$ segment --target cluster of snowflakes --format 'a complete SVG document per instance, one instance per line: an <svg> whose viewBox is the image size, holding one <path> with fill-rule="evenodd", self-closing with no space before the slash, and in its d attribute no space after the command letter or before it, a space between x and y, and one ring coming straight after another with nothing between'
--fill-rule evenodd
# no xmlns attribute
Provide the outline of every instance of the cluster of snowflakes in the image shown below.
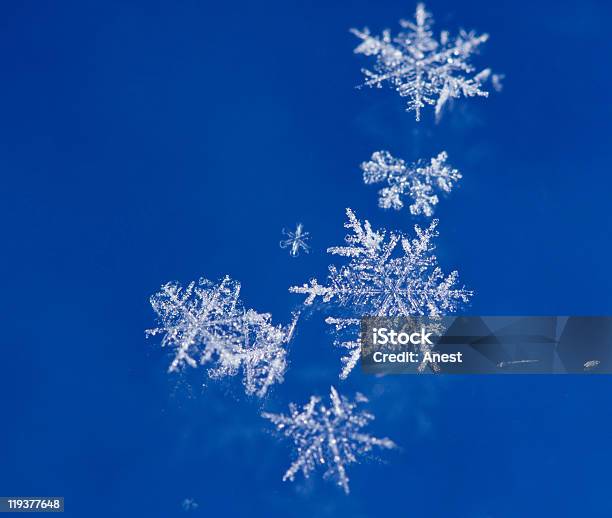
<svg viewBox="0 0 612 518"><path fill-rule="evenodd" d="M417 4L414 21L400 20L402 29L396 36L392 36L390 30L384 30L381 36L373 36L367 28L362 30L352 29L351 32L363 41L354 49L355 53L374 57L375 63L372 70L363 68L366 86L380 88L387 82L397 91L400 96L408 98L407 111L415 111L416 121L420 121L421 111L426 105L435 105L435 115L439 118L445 105L449 100L461 97L488 96L488 92L483 89L483 83L490 79L495 89L501 89L501 76L493 74L488 67L475 74L475 69L470 63L470 59L478 50L479 46L488 40L488 34L478 35L474 32L460 31L458 36L452 39L447 31L441 31L439 38L435 38L432 29L433 20L423 4Z"/></svg>
<svg viewBox="0 0 612 518"><path fill-rule="evenodd" d="M373 229L368 221L360 221L351 209L347 209L345 245L327 248L328 253L344 260L340 266L330 265L325 282L312 279L308 283L290 288L290 292L305 295L304 305L309 306L319 299L322 305L337 309L339 314L325 319L335 332L335 345L345 350L339 378L346 379L361 357L359 331L360 320L363 316L429 318L455 313L471 299L472 292L459 285L457 270L444 274L434 254L438 220L433 220L427 227L414 226L414 235ZM208 377L215 379L241 374L246 394L263 397L274 384L282 383L287 366L287 345L293 337L299 313L286 325L274 325L270 314L245 308L240 299L240 284L226 276L219 283L203 279L184 285L174 282L165 284L150 300L159 322L158 327L147 331L148 335L162 335L161 345L172 350L171 373L186 367L205 366ZM488 36L462 31L453 40L445 30L434 39L431 15L419 3L413 21L401 21L402 31L394 38L387 29L381 36L372 36L368 29L351 31L363 41L354 52L375 58L374 70L364 70L367 86L379 87L389 82L402 97L408 97L408 110L415 111L417 121L425 105L434 105L437 118L450 98L487 96L481 85L490 78L495 89L499 89L501 77L486 69L476 73L469 60ZM296 448L295 458L282 479L292 481L300 470L306 478L319 466L348 494L349 488L347 466L375 448L391 449L396 445L388 438L378 439L363 430L374 417L356 406L368 400L359 393L352 402L331 387L329 405L315 395L302 408L291 402L288 414L262 413L263 417L271 421L279 432L293 441ZM365 184L385 184L379 192L379 207L399 210L408 202L411 215L431 217L439 200L436 190L448 194L463 175L447 163L447 154L443 151L428 161L419 161L411 165L385 151L376 151L361 167ZM294 231L284 230L280 246L293 257L309 250L309 234L300 222ZM422 363L418 370L439 371L436 365Z"/></svg>
<svg viewBox="0 0 612 518"><path fill-rule="evenodd" d="M205 279L193 282L184 287L177 283L167 283L149 300L158 317L159 327L146 331L148 335L163 334L162 346L172 348L174 356L169 368L170 373L186 366L208 365L208 376L214 379L243 373L243 383L247 394L263 397L273 384L282 382L287 366L285 345L291 340L298 316L287 326L274 326L271 322L271 315L244 308L239 298L240 284L226 276L219 284Z"/></svg>

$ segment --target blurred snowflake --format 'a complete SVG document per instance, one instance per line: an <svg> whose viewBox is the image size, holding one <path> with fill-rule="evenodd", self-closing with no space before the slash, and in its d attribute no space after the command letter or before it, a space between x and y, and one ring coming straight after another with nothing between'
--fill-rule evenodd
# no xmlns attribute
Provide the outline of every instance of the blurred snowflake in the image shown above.
<svg viewBox="0 0 612 518"><path fill-rule="evenodd" d="M363 69L366 86L381 88L384 82L388 82L403 97L408 97L407 111L415 111L416 121L420 120L421 111L427 104L435 106L436 119L440 117L443 106L451 99L461 97L488 96L488 92L481 89L482 85L491 75L491 70L487 68L476 74L469 60L481 44L487 41L489 36L485 34L478 36L473 32L460 31L457 37L450 39L448 31L442 31L439 40L435 39L431 28L433 20L423 4L417 4L414 21L400 20L402 30L393 38L389 30L384 30L381 37L371 35L367 27L363 31L351 29L352 33L363 41L355 48L355 53L375 57L376 61L373 70Z"/></svg>
<svg viewBox="0 0 612 518"><path fill-rule="evenodd" d="M362 225L351 209L347 209L348 220L344 226L351 231L345 238L347 246L328 248L328 253L348 258L348 263L340 268L330 264L327 283L322 285L315 278L305 285L290 287L290 292L308 295L304 303L309 306L320 296L323 302L349 309L349 315L341 318L328 318L326 322L340 331L355 326L356 320L363 316L400 317L424 316L435 317L452 314L471 298L472 292L457 286L458 272L454 271L446 276L442 271L433 252L435 248L432 240L438 235L436 228L438 221L434 219L427 229L422 229L415 224L415 238L411 239L399 233L390 233L387 239L385 230L374 231L367 219ZM339 341L335 343L349 351L343 360L344 366L340 378L346 378L359 359L361 344L358 338L348 341Z"/></svg>
<svg viewBox="0 0 612 518"><path fill-rule="evenodd" d="M412 215L422 214L428 217L433 215L434 207L439 201L438 196L433 192L435 187L447 193L451 191L454 185L462 176L458 170L453 168L446 163L448 157L446 152L441 152L428 163L421 161L409 166L402 160L395 158L388 151L379 151L372 154L371 160L361 164L365 184L371 184L383 182L389 186L379 190L379 207L386 209L392 208L398 210L404 206L403 195L411 198L412 203L409 208Z"/></svg>
<svg viewBox="0 0 612 518"><path fill-rule="evenodd" d="M226 276L221 282L216 284L203 278L184 287L174 282L163 285L158 293L151 297L150 302L160 321L161 326L147 331L147 335L163 334L162 346L174 348L174 358L169 368L170 372L176 371L186 364L192 367L209 364L208 375L214 379L235 375L242 369L246 394L263 397L271 385L282 382L287 365L285 344L291 340L298 316L287 326L272 326L270 314L261 314L251 309L245 309L239 299L240 284Z"/></svg>
<svg viewBox="0 0 612 518"><path fill-rule="evenodd" d="M348 495L349 491L349 479L345 469L347 465L357 461L358 456L365 454L375 447L390 449L396 446L389 438L378 439L360 430L374 419L374 415L362 410L356 410L357 404L367 402L366 398L358 392L354 402L338 394L335 388L331 386L330 405L326 406L319 397L311 396L310 401L300 409L295 403L290 404L290 415L282 414L262 413L263 417L270 420L275 426L277 430L293 440L297 450L296 458L283 476L283 481L293 481L297 472L301 470L306 479L318 464L326 468L324 477L333 479Z"/></svg>
<svg viewBox="0 0 612 518"><path fill-rule="evenodd" d="M184 511L190 511L195 510L199 508L199 504L192 498L186 498L182 501L181 506Z"/></svg>
<svg viewBox="0 0 612 518"><path fill-rule="evenodd" d="M303 231L303 224L298 223L294 232L282 230L283 235L284 235L288 238L284 240L281 240L279 244L282 249L290 247L290 256L295 257L299 256L300 249L303 249L305 253L308 253L310 248L307 242L309 239L309 233Z"/></svg>

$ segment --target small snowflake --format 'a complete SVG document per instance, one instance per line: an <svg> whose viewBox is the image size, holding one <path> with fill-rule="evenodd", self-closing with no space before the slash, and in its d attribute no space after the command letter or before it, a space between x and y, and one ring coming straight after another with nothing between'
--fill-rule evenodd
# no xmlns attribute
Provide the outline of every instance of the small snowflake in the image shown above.
<svg viewBox="0 0 612 518"><path fill-rule="evenodd" d="M294 232L283 229L282 232L288 239L280 241L279 246L284 249L288 247L290 248L290 255L293 257L297 257L301 248L306 253L308 253L310 248L307 242L310 238L308 232L304 232L302 223L298 223Z"/></svg>
<svg viewBox="0 0 612 518"><path fill-rule="evenodd" d="M281 414L263 413L262 417L270 420L279 432L292 439L297 450L296 458L283 477L283 481L293 481L299 470L307 479L317 466L321 466L326 470L323 477L333 479L348 495L349 491L349 478L346 471L347 465L357 461L358 456L368 453L375 447L389 449L397 447L389 438L378 439L361 430L375 417L364 410L356 410L358 404L367 402L367 398L358 393L354 402L339 394L334 387L331 387L329 406L322 402L320 397L312 396L307 404L300 408L292 402L290 406L290 414Z"/></svg>
<svg viewBox="0 0 612 518"><path fill-rule="evenodd" d="M422 214L428 217L433 215L434 206L438 203L439 199L434 192L435 187L449 194L457 181L463 177L458 171L447 164L447 153L443 151L435 157L430 159L429 163L421 161L409 166L402 160L395 158L387 151L379 151L372 154L371 160L361 164L365 184L371 184L383 182L388 186L379 191L379 207L386 209L392 208L399 211L405 204L401 198L405 196L411 198L412 203L409 208L412 215Z"/></svg>
<svg viewBox="0 0 612 518"><path fill-rule="evenodd" d="M475 68L468 62L480 45L488 40L487 33L479 36L472 32L461 31L453 40L447 31L442 31L439 40L435 38L431 26L433 21L423 4L417 4L414 21L401 20L400 24L403 29L393 38L389 30L384 30L382 36L373 36L366 27L363 31L355 29L350 31L362 41L354 52L368 56L373 56L376 60L373 70L363 69L366 86L381 88L387 81L403 97L408 97L408 111L415 111L417 121L420 120L421 110L427 105L435 105L435 112L438 119L446 102L453 98L478 96L487 97L489 93L481 89L484 82L490 78L491 70L487 68L473 75ZM496 84L500 85L501 76L497 76Z"/></svg>
<svg viewBox="0 0 612 518"><path fill-rule="evenodd" d="M491 78L491 82L493 87L496 92L501 92L503 89L503 80L505 79L505 75L503 74L492 74Z"/></svg>
<svg viewBox="0 0 612 518"><path fill-rule="evenodd" d="M195 510L199 508L199 504L192 498L186 498L182 501L181 506L184 511L190 511Z"/></svg>

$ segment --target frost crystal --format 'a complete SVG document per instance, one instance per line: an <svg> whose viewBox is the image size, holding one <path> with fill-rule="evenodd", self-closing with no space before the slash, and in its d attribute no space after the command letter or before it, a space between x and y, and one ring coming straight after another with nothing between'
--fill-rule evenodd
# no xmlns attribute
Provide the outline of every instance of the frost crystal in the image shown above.
<svg viewBox="0 0 612 518"><path fill-rule="evenodd" d="M487 34L478 36L473 32L461 31L456 38L450 39L448 31L442 31L439 40L435 39L431 27L433 20L422 4L417 4L414 22L401 20L400 24L403 29L396 37L392 37L389 30L384 30L381 37L371 35L367 27L362 31L355 29L350 31L362 41L353 52L370 56L374 56L376 60L373 70L362 69L366 79L364 85L381 88L386 81L403 97L408 97L407 111L415 111L417 121L420 120L421 109L427 104L434 106L437 119L445 103L452 98L480 96L486 97L489 93L481 89L483 82L487 80L491 74L491 70L487 68L473 75L475 69L469 62L470 57L488 38Z"/></svg>
<svg viewBox="0 0 612 518"><path fill-rule="evenodd" d="M443 151L426 163L421 162L408 166L403 160L395 158L387 151L379 151L372 154L371 160L361 164L365 184L371 184L383 182L388 186L379 191L379 207L386 209L392 208L398 210L404 206L403 195L411 198L412 203L409 208L412 215L424 214L430 218L433 214L434 206L439 202L438 196L433 192L435 187L446 193L450 192L455 184L462 176L457 169L454 169L446 163L447 153Z"/></svg>
<svg viewBox="0 0 612 518"><path fill-rule="evenodd" d="M307 404L300 408L292 402L290 406L290 415L282 414L263 413L262 417L268 419L275 425L277 430L293 440L297 450L297 456L283 477L283 481L293 481L297 472L301 470L306 479L318 464L326 468L324 477L333 479L348 495L349 491L349 479L345 469L347 465L357 461L357 457L371 451L375 447L390 449L396 446L389 438L378 439L361 431L375 416L363 410L355 410L358 404L368 400L358 392L354 402L338 394L335 388L331 387L329 407L324 404L319 397L312 396Z"/></svg>
<svg viewBox="0 0 612 518"><path fill-rule="evenodd" d="M289 247L290 249L290 255L293 257L297 257L301 248L308 254L310 248L306 243L309 238L309 233L303 231L303 225L298 222L295 232L287 231L283 228L282 232L288 239L280 241L279 245L282 249Z"/></svg>
<svg viewBox="0 0 612 518"><path fill-rule="evenodd" d="M335 326L338 331L353 327L359 318L366 315L383 317L442 316L454 313L462 304L469 301L472 292L457 286L458 271L445 275L437 264L437 259L433 252L435 247L432 241L438 235L436 228L438 221L434 219L427 229L414 225L416 236L412 239L398 233L390 233L387 238L385 230L374 231L367 219L362 225L351 209L347 209L348 220L344 226L351 231L345 238L347 246L328 248L328 253L348 258L348 263L339 268L330 264L327 284L321 284L315 279L304 285L291 287L289 291L306 295L305 304L310 306L319 296L323 302L350 309L349 318L328 318L327 323ZM361 346L358 339L345 342L337 340L336 344L348 350L347 356L343 360L344 366L340 378L345 378L358 361Z"/></svg>
<svg viewBox="0 0 612 518"><path fill-rule="evenodd" d="M160 291L152 296L150 301L160 323L159 327L147 331L147 335L163 334L162 346L174 348L174 358L169 367L170 372L176 371L185 366L209 365L208 374L213 379L235 375L242 369L246 394L263 397L272 384L281 383L287 366L285 344L291 340L297 320L297 314L289 326L274 326L271 322L271 315L244 308L239 298L240 284L226 276L220 283L216 284L203 278L184 287L174 282L163 285Z"/></svg>

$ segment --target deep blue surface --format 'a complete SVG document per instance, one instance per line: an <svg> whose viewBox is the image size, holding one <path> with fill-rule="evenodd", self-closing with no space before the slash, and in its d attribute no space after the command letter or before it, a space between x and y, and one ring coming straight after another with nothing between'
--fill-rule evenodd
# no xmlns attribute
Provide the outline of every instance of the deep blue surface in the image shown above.
<svg viewBox="0 0 612 518"><path fill-rule="evenodd" d="M344 392L364 391L377 418L371 430L394 439L403 449L382 455L383 461L352 465L350 497L317 476L291 484L280 481L290 459L290 445L275 438L257 414L263 409L278 411L338 384L339 356L317 313L303 323L292 346L287 380L262 404L244 398L237 384L202 386L197 372L184 377L165 374L168 358L157 340L145 340L143 330L155 324L147 298L165 281L230 275L242 282L244 303L285 322L301 297L287 293L287 286L324 276L329 259L323 250L342 241L345 206L379 226L409 231L415 221L405 212L383 213L376 205L376 188L362 185L358 164L381 147L410 161L445 150L464 175L460 187L440 203L439 259L444 269L459 268L464 283L476 291L470 314L611 314L611 133L609 3L583 0L538 2L534 5L477 0L428 2L439 29L473 28L492 36L475 63L506 73L505 90L487 100L462 100L435 126L430 109L418 125L392 90L356 90L364 60L352 55L351 27L392 28L415 9L411 2L358 0L350 2L134 2L3 2L0 6L0 220L2 224L2 354L0 362L0 494L66 496L67 517L179 517L183 498L194 498L200 506L192 516L417 516L486 518L612 516L610 494L612 383L608 377L367 377L356 371L340 388ZM302 221L312 236L313 253L294 259L278 247L281 229Z"/></svg>

